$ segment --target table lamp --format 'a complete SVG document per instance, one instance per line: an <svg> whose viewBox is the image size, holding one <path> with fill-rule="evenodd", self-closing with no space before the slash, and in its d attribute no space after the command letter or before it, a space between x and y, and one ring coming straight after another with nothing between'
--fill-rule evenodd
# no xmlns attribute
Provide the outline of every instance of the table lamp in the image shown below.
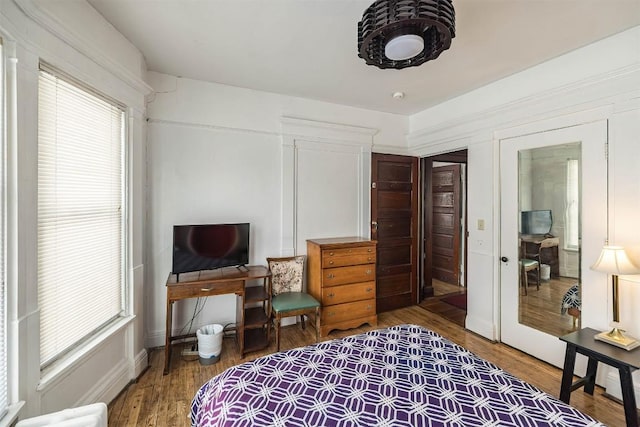
<svg viewBox="0 0 640 427"><path fill-rule="evenodd" d="M629 259L624 248L619 246L604 246L598 260L591 266L591 270L607 273L612 275L613 322L619 323L619 303L618 280L618 275L627 275L640 273L640 269ZM631 350L640 346L640 342L629 336L624 335L623 331L614 325L613 329L608 332L603 332L595 335L595 339L620 347L627 350Z"/></svg>

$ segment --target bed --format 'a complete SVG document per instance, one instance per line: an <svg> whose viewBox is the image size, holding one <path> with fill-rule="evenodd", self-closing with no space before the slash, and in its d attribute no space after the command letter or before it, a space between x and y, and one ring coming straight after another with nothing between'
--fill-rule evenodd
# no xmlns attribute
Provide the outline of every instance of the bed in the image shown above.
<svg viewBox="0 0 640 427"><path fill-rule="evenodd" d="M465 426L603 426L599 422L444 338L433 331L414 325L401 325L269 355L228 369L203 385L191 402L191 426Z"/></svg>

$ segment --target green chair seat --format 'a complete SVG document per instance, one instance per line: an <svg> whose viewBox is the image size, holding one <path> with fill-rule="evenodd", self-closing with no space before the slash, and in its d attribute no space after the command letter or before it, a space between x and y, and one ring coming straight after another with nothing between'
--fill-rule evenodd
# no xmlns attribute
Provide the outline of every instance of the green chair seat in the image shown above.
<svg viewBox="0 0 640 427"><path fill-rule="evenodd" d="M272 308L275 313L285 313L288 311L308 309L314 308L320 306L319 302L309 294L298 292L285 292L273 297L272 300Z"/></svg>
<svg viewBox="0 0 640 427"><path fill-rule="evenodd" d="M520 262L521 262L523 267L531 267L538 264L538 261L529 259L521 259Z"/></svg>
<svg viewBox="0 0 640 427"><path fill-rule="evenodd" d="M272 293L271 306L271 316L273 320L276 334L276 349L280 352L280 333L281 319L289 317L296 317L300 316L301 327L305 330L305 317L314 316L315 320L316 342L319 342L320 320L320 303L309 294L302 292L304 277L304 256L290 256L292 257L266 258L271 274L271 289Z"/></svg>

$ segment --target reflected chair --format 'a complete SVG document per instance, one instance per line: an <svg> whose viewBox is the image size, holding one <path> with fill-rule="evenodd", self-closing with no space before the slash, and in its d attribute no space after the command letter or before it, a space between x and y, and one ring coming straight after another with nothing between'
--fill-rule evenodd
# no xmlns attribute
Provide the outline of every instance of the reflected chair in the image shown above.
<svg viewBox="0 0 640 427"><path fill-rule="evenodd" d="M272 275L272 313L276 335L276 343L277 351L280 351L280 325L283 318L294 316L300 316L303 330L305 327L305 315L315 315L316 342L319 342L320 318L320 303L310 295L302 291L304 272L304 256L294 256L292 257L267 258L268 267Z"/></svg>
<svg viewBox="0 0 640 427"><path fill-rule="evenodd" d="M538 291L540 287L540 267L539 254L529 257L529 254L525 254L525 250L523 247L527 243L522 242L520 246L520 257L519 261L520 269L520 281L524 289L524 294L528 296L528 276L529 272L535 270L536 274L536 287Z"/></svg>
<svg viewBox="0 0 640 427"><path fill-rule="evenodd" d="M524 289L524 294L527 295L528 293L527 288L528 290L528 272L531 271L536 270L537 278L536 286L539 291L540 283L540 267L539 262L534 260L528 259L520 259L521 277L521 282Z"/></svg>

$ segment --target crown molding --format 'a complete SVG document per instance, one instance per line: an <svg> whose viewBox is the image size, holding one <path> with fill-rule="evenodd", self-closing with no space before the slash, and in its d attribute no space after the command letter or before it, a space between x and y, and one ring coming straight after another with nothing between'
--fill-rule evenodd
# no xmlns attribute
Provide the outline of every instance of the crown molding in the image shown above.
<svg viewBox="0 0 640 427"><path fill-rule="evenodd" d="M632 108L638 103L633 101L638 95L638 91L629 88L636 88L640 79L640 63L638 63L589 78L544 91L490 108L448 120L410 133L407 137L410 152L423 152L431 147L438 146L456 137L482 134L489 135L496 129L501 129L542 120L556 116L570 114L578 110L589 110L608 105L620 105L619 109Z"/></svg>
<svg viewBox="0 0 640 427"><path fill-rule="evenodd" d="M109 57L101 53L99 48L88 42L79 34L64 24L54 15L40 5L34 0L13 0L20 10L39 25L82 54L94 61L99 65L103 67L136 91L144 95L147 95L153 92L153 88L143 80Z"/></svg>

